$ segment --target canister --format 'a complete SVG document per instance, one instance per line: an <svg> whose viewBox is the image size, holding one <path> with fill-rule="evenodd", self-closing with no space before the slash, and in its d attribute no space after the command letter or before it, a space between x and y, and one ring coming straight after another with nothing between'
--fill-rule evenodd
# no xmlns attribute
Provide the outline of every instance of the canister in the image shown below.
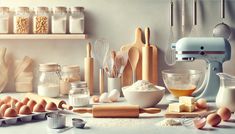
<svg viewBox="0 0 235 134"><path fill-rule="evenodd" d="M9 33L9 8L7 7L0 7L0 33Z"/></svg>
<svg viewBox="0 0 235 134"><path fill-rule="evenodd" d="M47 7L38 7L34 9L34 13L35 13L33 16L33 33L38 34L45 34L49 33L49 11Z"/></svg>
<svg viewBox="0 0 235 134"><path fill-rule="evenodd" d="M15 9L15 13L13 19L13 32L17 34L27 34L29 33L30 19L30 15L29 8L27 7L19 7Z"/></svg>
<svg viewBox="0 0 235 134"><path fill-rule="evenodd" d="M84 19L85 21L84 8L82 7L72 7L70 8L69 23L69 32L72 33L84 33L84 28L85 30L84 25L85 27Z"/></svg>
<svg viewBox="0 0 235 134"><path fill-rule="evenodd" d="M67 23L67 8L65 7L54 7L53 9L53 13L51 17L51 32L54 33L62 34L66 33Z"/></svg>

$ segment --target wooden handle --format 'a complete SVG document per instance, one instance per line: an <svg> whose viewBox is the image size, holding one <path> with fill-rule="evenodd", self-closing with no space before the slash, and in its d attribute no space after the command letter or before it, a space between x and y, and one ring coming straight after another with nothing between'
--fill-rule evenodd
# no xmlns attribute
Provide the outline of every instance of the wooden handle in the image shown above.
<svg viewBox="0 0 235 134"><path fill-rule="evenodd" d="M74 108L72 106L65 104L63 104L61 105L62 109L72 110Z"/></svg>
<svg viewBox="0 0 235 134"><path fill-rule="evenodd" d="M1 58L5 58L6 52L7 49L5 48L0 48L0 56Z"/></svg>
<svg viewBox="0 0 235 134"><path fill-rule="evenodd" d="M91 43L88 43L87 46L87 57L90 58L91 58Z"/></svg>
<svg viewBox="0 0 235 134"><path fill-rule="evenodd" d="M139 113L143 113L154 114L161 112L161 109L157 108L140 108Z"/></svg>
<svg viewBox="0 0 235 134"><path fill-rule="evenodd" d="M104 71L101 67L99 70L99 88L100 96L103 92L104 94Z"/></svg>
<svg viewBox="0 0 235 134"><path fill-rule="evenodd" d="M116 52L114 51L111 52L111 57L114 62L116 57Z"/></svg>
<svg viewBox="0 0 235 134"><path fill-rule="evenodd" d="M142 34L141 36L142 32L140 27L138 27L137 29L136 27L135 36L135 43L134 41L135 45L137 43L142 43Z"/></svg>
<svg viewBox="0 0 235 134"><path fill-rule="evenodd" d="M149 48L150 44L149 42L150 36L150 30L148 26L145 30L145 36L146 46L148 46Z"/></svg>
<svg viewBox="0 0 235 134"><path fill-rule="evenodd" d="M73 109L73 112L82 114L87 113L92 113L93 109L92 111L92 108L75 108L77 109Z"/></svg>

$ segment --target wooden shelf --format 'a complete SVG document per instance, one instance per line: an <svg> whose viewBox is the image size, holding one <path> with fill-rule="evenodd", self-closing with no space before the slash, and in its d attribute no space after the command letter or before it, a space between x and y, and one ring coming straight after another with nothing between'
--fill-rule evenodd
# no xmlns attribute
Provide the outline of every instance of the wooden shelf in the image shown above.
<svg viewBox="0 0 235 134"><path fill-rule="evenodd" d="M58 40L62 39L67 40L80 40L88 38L86 34L0 34L0 39L33 39L31 40L38 39L43 39L45 40L50 39L48 40L54 39Z"/></svg>

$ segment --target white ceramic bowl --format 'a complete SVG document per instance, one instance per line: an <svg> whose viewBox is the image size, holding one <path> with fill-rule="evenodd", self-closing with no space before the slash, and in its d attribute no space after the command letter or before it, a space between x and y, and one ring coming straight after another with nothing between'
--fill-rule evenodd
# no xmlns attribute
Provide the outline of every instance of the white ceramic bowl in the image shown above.
<svg viewBox="0 0 235 134"><path fill-rule="evenodd" d="M128 103L134 105L138 105L142 108L150 107L154 106L160 102L163 97L165 92L165 88L164 87L156 86L156 88L160 89L158 90L150 90L142 91L128 90L128 88L130 86L124 87L123 86L122 91L124 96Z"/></svg>

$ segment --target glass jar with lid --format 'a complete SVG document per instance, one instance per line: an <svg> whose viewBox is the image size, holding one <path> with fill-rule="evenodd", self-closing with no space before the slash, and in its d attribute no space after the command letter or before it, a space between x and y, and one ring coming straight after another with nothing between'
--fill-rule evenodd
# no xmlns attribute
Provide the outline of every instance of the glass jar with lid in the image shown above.
<svg viewBox="0 0 235 134"><path fill-rule="evenodd" d="M15 13L13 19L13 32L19 34L28 34L29 32L30 15L29 8L27 7L18 7L17 9L16 7Z"/></svg>
<svg viewBox="0 0 235 134"><path fill-rule="evenodd" d="M62 69L62 79L60 81L60 91L61 95L67 95L69 93L70 87L70 83L75 82L81 81L80 80L80 67L77 65L66 65L68 66L64 66Z"/></svg>
<svg viewBox="0 0 235 134"><path fill-rule="evenodd" d="M7 7L0 7L0 33L9 33L9 8Z"/></svg>
<svg viewBox="0 0 235 134"><path fill-rule="evenodd" d="M89 105L89 90L87 86L87 83L85 81L82 81L78 82L72 82L71 85L71 90L69 92L69 104L72 106L76 107L80 107Z"/></svg>
<svg viewBox="0 0 235 134"><path fill-rule="evenodd" d="M38 94L42 96L53 97L58 97L60 93L59 80L60 82L60 66L58 64L54 63L48 63L44 64L40 64L39 67L39 73L40 71L38 86Z"/></svg>
<svg viewBox="0 0 235 134"><path fill-rule="evenodd" d="M84 8L82 7L71 7L70 9L69 24L69 32L72 33L84 33L84 21L85 17L84 12Z"/></svg>
<svg viewBox="0 0 235 134"><path fill-rule="evenodd" d="M51 32L54 33L62 33L60 34L66 33L67 19L67 8L65 7L54 7L53 9L53 13L51 17Z"/></svg>
<svg viewBox="0 0 235 134"><path fill-rule="evenodd" d="M34 11L35 13L33 17L33 33L38 34L48 34L49 32L49 11L47 7L36 7Z"/></svg>

